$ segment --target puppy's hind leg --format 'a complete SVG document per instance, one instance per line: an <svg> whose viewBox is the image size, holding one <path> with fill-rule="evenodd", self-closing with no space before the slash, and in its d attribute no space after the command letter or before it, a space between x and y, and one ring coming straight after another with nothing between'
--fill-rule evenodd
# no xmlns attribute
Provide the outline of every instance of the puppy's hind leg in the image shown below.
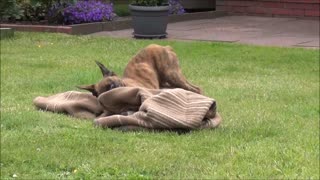
<svg viewBox="0 0 320 180"><path fill-rule="evenodd" d="M191 82L186 81L187 84L193 88L198 90L197 91L196 93L201 94L203 93L201 88L190 83Z"/></svg>
<svg viewBox="0 0 320 180"><path fill-rule="evenodd" d="M167 71L166 77L166 81L173 87L171 88L180 88L194 92L200 94L202 94L202 92L200 88L194 85L193 85L187 81L183 74L182 74L180 70L176 71Z"/></svg>

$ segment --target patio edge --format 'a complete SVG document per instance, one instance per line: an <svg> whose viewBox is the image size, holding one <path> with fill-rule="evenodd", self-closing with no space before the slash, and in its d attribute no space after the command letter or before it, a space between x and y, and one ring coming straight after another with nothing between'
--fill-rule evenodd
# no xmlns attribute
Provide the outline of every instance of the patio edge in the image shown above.
<svg viewBox="0 0 320 180"><path fill-rule="evenodd" d="M112 31L119 30L128 29L132 27L131 22L131 17L127 18L120 18L116 21L100 22L93 23L79 24L64 26L60 26L38 25L29 25L7 24L0 24L0 28L12 28L16 31L40 32L63 33L75 35L83 35L103 31ZM208 11L206 12L188 13L181 15L173 15L169 16L168 21L170 23L193 20L206 19L216 18L228 15L223 11Z"/></svg>

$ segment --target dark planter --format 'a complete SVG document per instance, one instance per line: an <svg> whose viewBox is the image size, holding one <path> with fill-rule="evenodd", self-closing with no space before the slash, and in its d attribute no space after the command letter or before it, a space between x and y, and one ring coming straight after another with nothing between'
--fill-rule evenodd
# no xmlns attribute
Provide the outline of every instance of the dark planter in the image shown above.
<svg viewBox="0 0 320 180"><path fill-rule="evenodd" d="M141 6L129 5L130 13L131 11L133 30L134 28L133 36L139 38L165 38L167 34L166 32L168 20L168 16L169 6Z"/></svg>

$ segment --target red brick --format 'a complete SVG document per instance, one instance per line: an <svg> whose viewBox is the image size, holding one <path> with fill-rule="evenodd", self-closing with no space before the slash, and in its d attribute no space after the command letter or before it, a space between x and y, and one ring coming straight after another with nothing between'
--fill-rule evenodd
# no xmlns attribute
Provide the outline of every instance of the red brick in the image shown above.
<svg viewBox="0 0 320 180"><path fill-rule="evenodd" d="M288 2L303 3L320 3L320 0L280 0L283 2Z"/></svg>
<svg viewBox="0 0 320 180"><path fill-rule="evenodd" d="M246 7L238 6L231 6L231 9L230 7L229 11L237 13L245 13L246 11Z"/></svg>
<svg viewBox="0 0 320 180"><path fill-rule="evenodd" d="M261 2L260 5L261 7L270 8L283 8L284 7L284 3L280 2Z"/></svg>
<svg viewBox="0 0 320 180"><path fill-rule="evenodd" d="M320 17L320 11L318 10L306 10L305 12L305 16Z"/></svg>
<svg viewBox="0 0 320 180"><path fill-rule="evenodd" d="M272 10L272 14L277 15L285 15L300 16L304 16L304 10L296 9L287 9L281 8L277 9L279 8L275 8L273 9Z"/></svg>
<svg viewBox="0 0 320 180"><path fill-rule="evenodd" d="M31 29L29 30L39 32L43 31L44 28L40 26L31 26L27 29ZM27 27L26 26L26 28L27 28Z"/></svg>
<svg viewBox="0 0 320 180"><path fill-rule="evenodd" d="M307 9L320 10L320 4L315 4L317 3L312 4L300 3L285 3L285 8L292 9Z"/></svg>
<svg viewBox="0 0 320 180"><path fill-rule="evenodd" d="M58 26L57 29L56 33L57 32L71 34L72 33L72 29L73 28L69 27Z"/></svg>
<svg viewBox="0 0 320 180"><path fill-rule="evenodd" d="M8 27L13 28L18 31L27 31L44 32L59 32L71 34L72 32L72 28L67 26L68 27L62 26L51 26L33 25L26 25L8 24L1 24L0 27Z"/></svg>
<svg viewBox="0 0 320 180"><path fill-rule="evenodd" d="M258 3L255 1L244 1L240 0L236 1L232 0L233 1L228 1L225 3L229 6L254 6Z"/></svg>
<svg viewBox="0 0 320 180"><path fill-rule="evenodd" d="M264 14L268 15L266 14L271 14L271 12L270 8L258 7L247 7L246 10L249 14Z"/></svg>
<svg viewBox="0 0 320 180"><path fill-rule="evenodd" d="M270 15L270 14L284 16L282 15L289 16L302 16L300 17L307 16L319 16L320 6L320 0L217 0L217 10L224 10L228 12L247 14Z"/></svg>
<svg viewBox="0 0 320 180"><path fill-rule="evenodd" d="M56 28L44 27L42 31L45 32L56 32Z"/></svg>

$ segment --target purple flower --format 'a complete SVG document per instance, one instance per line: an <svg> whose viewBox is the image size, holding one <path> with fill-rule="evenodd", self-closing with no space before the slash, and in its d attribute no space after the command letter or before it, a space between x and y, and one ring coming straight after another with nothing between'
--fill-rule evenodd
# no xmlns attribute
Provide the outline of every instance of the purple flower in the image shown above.
<svg viewBox="0 0 320 180"><path fill-rule="evenodd" d="M180 0L169 0L169 4L170 8L169 10L169 14L184 14L185 12L185 11L183 7L180 2Z"/></svg>
<svg viewBox="0 0 320 180"><path fill-rule="evenodd" d="M78 1L73 5L71 5L64 9L64 14L63 12L64 19L64 23L67 24L77 24L81 23L98 22L109 20L109 21L113 19L114 15L113 10L113 5L111 4L106 4L99 1L93 0L84 0L82 1Z"/></svg>

